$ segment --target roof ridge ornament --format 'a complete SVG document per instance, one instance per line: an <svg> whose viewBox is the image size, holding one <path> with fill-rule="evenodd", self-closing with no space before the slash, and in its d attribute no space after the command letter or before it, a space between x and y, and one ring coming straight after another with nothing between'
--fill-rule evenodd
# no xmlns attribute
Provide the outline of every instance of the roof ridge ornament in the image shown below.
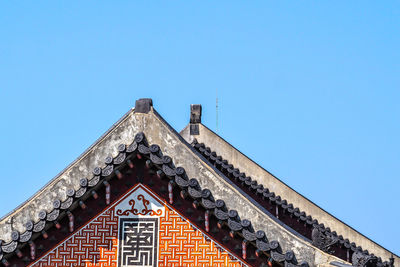
<svg viewBox="0 0 400 267"><path fill-rule="evenodd" d="M200 104L191 104L190 107L191 111L190 116L190 123L201 123L202 107Z"/></svg>
<svg viewBox="0 0 400 267"><path fill-rule="evenodd" d="M190 135L199 135L199 125L197 124L201 123L202 107L200 104L191 104L190 107Z"/></svg>
<svg viewBox="0 0 400 267"><path fill-rule="evenodd" d="M136 100L135 105L135 113L144 113L146 114L151 111L152 107L153 107L153 103L151 98L144 98Z"/></svg>

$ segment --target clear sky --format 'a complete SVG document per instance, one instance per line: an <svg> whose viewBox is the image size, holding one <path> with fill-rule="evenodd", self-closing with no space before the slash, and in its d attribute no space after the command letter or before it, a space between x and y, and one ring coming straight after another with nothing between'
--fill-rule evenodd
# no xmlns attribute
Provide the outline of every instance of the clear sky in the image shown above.
<svg viewBox="0 0 400 267"><path fill-rule="evenodd" d="M219 110L219 134L244 153L316 204L388 249L400 255L399 203L400 129L400 5L398 1L228 1L175 2L123 1L69 2L1 1L0 6L0 145L2 152L0 156L0 216L4 215L31 196L78 156L127 111L133 106L136 99L146 97L153 98L155 108L179 132L189 121L189 104L198 103L203 105L203 123L216 131L215 97L218 88Z"/></svg>

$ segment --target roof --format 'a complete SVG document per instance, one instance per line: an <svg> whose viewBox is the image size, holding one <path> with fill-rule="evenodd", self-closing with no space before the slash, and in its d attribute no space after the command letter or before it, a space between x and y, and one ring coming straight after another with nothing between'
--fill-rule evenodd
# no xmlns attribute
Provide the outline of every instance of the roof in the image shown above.
<svg viewBox="0 0 400 267"><path fill-rule="evenodd" d="M191 107L191 123L179 134L156 112L150 99L137 100L135 108L130 111L76 160L30 199L0 221L1 256L8 257L19 247L23 246L45 227L52 227L56 219L89 194L90 188L97 186L101 179L108 179L112 176L118 176L118 165L127 164L127 154L138 153L145 157L166 176L171 177L172 181L188 194L193 201L198 201L205 209L210 210L219 221L226 221L232 231L239 232L242 238L260 250L268 252L278 247L274 242L279 244L280 254L287 252L288 263L293 264L291 255L296 255L296 262L308 262L311 266L336 262L343 264L352 260L335 255L321 246L305 234L291 226L274 214L247 189L243 187L240 183L260 189L259 185L266 181L269 186L268 197L273 203L280 203L278 210L283 208L283 198L292 203L301 204L298 210L287 205L286 209L308 225L315 226L314 221L307 217L305 213L328 225L334 221L333 226L340 225L338 220L321 209L315 214L311 213L316 206L272 176L253 162L239 163L249 159L236 150L201 124L201 107L197 105ZM363 236L354 235L350 237L359 238L363 245L362 249L366 249L387 261L391 253ZM240 179L244 176L239 174L242 170L253 177L260 179L257 184L246 179L236 184L227 173ZM331 233L324 227L314 228L312 236L322 240ZM351 255L360 255L365 258L372 256L360 252L356 245L351 245L350 241L342 242L342 246L350 245ZM345 234L357 232L346 225L343 241L347 238ZM218 152L213 153L198 142L204 142ZM221 163L225 160L224 164L217 164L218 159ZM278 201L277 193L282 196ZM230 166L227 161L235 164ZM325 223L324 218L329 218ZM274 189L276 195L272 195Z"/></svg>
<svg viewBox="0 0 400 267"><path fill-rule="evenodd" d="M311 201L294 190L279 179L242 153L233 146L207 127L201 123L201 118L193 120L181 131L181 135L212 164L222 172L240 187L247 191L252 198L262 205L272 207L271 215L275 217L279 218L279 214L274 213L277 206L308 225L309 230L301 227L297 231L315 245L319 245L319 248L326 251L333 250L326 244L334 241L353 251L361 251L366 255L373 254L388 260L393 257L398 261L399 257L360 233L318 206ZM197 113L201 115L201 107L192 108L192 113ZM319 234L327 238L325 242L319 241L317 237ZM317 229L321 233L316 234L314 230L314 239L312 233L312 229ZM333 254L339 255L338 250Z"/></svg>

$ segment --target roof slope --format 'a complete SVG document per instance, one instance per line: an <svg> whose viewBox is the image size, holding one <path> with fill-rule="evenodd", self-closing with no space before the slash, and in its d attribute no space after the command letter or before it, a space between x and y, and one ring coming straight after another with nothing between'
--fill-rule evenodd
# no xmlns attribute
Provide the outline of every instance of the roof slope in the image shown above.
<svg viewBox="0 0 400 267"><path fill-rule="evenodd" d="M368 238L330 214L300 194L246 156L218 135L201 123L201 105L192 105L191 110L191 122L180 132L186 141L201 150L200 152L210 160L214 159L214 164L218 167L215 161L219 157L220 162L225 161L220 168L221 170L225 167L228 173L230 172L231 176L243 176L243 184L245 179L250 179L246 181L248 187L253 186L257 191L257 184L268 191L268 196L274 196L268 200L270 202L278 199L281 205L283 203L287 205L292 203L291 209L298 212L296 214L303 215L305 222L307 218L312 221L314 225L319 227L323 231L328 228L329 234L333 231L336 236L341 235L344 242L347 238L354 251L362 249L381 257L383 261L387 261L393 256L396 262L399 262L400 258L394 254ZM315 244L314 240L309 240ZM252 184L252 178L255 183Z"/></svg>
<svg viewBox="0 0 400 267"><path fill-rule="evenodd" d="M135 143L135 137L139 133L146 137L148 144L157 144L161 153L173 159L174 165L182 167L189 178L195 177L199 185L198 189L207 188L212 194L213 198L223 200L228 210L233 208L242 219L251 219L252 228L266 232L268 240L277 240L283 251L293 251L296 255L298 262L305 261L312 266L327 264L332 261L344 262L338 258L323 252L314 246L305 238L298 234L275 218L261 205L255 201L245 192L233 183L222 173L190 145L153 109L151 100L145 99L136 102L136 107L130 111L93 145L76 160L30 199L0 221L0 240L3 240L1 247L3 251L10 250L10 244L21 240L22 234L32 231L31 227L49 219L53 220L54 211L59 209L59 202L64 203L73 196L77 199L87 192L81 189L88 180L92 181L93 176L103 175L102 171L107 170L114 159L122 153L119 145L127 145ZM159 153L148 149L141 153L147 154ZM198 125L203 132L203 125ZM140 142L136 138L136 143ZM27 242L28 239L21 242ZM241 223L240 219L237 223Z"/></svg>

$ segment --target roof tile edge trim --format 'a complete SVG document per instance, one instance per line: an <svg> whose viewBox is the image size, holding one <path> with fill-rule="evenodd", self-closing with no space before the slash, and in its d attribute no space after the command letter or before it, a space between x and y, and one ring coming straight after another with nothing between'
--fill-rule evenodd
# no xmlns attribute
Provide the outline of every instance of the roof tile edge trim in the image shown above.
<svg viewBox="0 0 400 267"><path fill-rule="evenodd" d="M105 139L108 135L112 133L115 128L125 120L128 118L130 113L135 111L135 108L133 108L128 111L120 118L99 137L73 161L60 171L49 181L44 185L37 191L26 200L20 204L15 208L1 217L0 218L0 222L6 221L12 217L19 212L19 210L33 201L39 196L43 193L43 191L51 185L58 182L58 179L67 171L72 168L75 164L81 160L97 145Z"/></svg>
<svg viewBox="0 0 400 267"><path fill-rule="evenodd" d="M268 241L265 232L261 230L255 231L252 226L251 221L246 219L241 220L237 211L232 209L228 210L223 200L214 200L211 190L201 188L197 180L193 178L189 180L183 167L175 167L171 158L162 154L160 147L156 144L148 145L144 133L140 132L135 136L133 144L128 145L120 144L118 147L119 154L114 158L110 156L105 159L105 168L95 167L93 171L93 176L89 179L83 177L80 181L80 186L79 190L67 189L67 199L63 201L56 199L53 203L53 210L49 212L43 210L38 213L39 220L36 224L31 221L26 224L26 231L22 233L15 231L12 232L12 240L4 245L0 239L0 259L5 266L7 257L11 256L16 252L18 247L27 243L31 245L33 234L42 232L46 227L50 227L61 216L70 216L69 208L76 203L80 204L82 198L92 193L92 188L101 183L105 183L115 175L119 176L119 168L125 164L129 164L129 158L134 156L147 158L146 164L152 164L158 168L157 175L159 176L166 175L170 180L171 187L178 186L181 190L182 195L190 196L194 205L200 205L205 209L209 216L215 216L221 225L226 225L230 229L232 234L238 236L243 239L243 245L251 244L257 249L257 253L264 253L274 261L288 267L300 266L305 267L309 266L307 262L303 262L298 265L294 252L290 250L283 253L278 241Z"/></svg>
<svg viewBox="0 0 400 267"><path fill-rule="evenodd" d="M203 157L219 170L222 172L227 171L231 177L257 194L262 195L262 197L282 208L289 213L305 223L313 227L312 234L312 244L325 252L329 253L330 246L338 243L348 249L352 249L353 255L351 262L357 267L357 262L363 257L363 261L374 262L379 266L394 266L394 259L393 257L386 261L382 261L381 257L376 257L373 253L369 254L368 250L364 250L359 246L333 231L329 227L325 227L323 223L318 223L318 220L312 218L312 216L307 214L299 209L294 207L293 203L288 203L287 200L283 199L279 195L277 196L265 186L263 184L259 184L249 176L242 172L220 156L219 157L215 151L213 151L203 143L199 143L195 137L191 144ZM299 232L302 235L307 238L304 234ZM262 205L259 201L255 200L257 202ZM333 252L329 254L335 255Z"/></svg>

